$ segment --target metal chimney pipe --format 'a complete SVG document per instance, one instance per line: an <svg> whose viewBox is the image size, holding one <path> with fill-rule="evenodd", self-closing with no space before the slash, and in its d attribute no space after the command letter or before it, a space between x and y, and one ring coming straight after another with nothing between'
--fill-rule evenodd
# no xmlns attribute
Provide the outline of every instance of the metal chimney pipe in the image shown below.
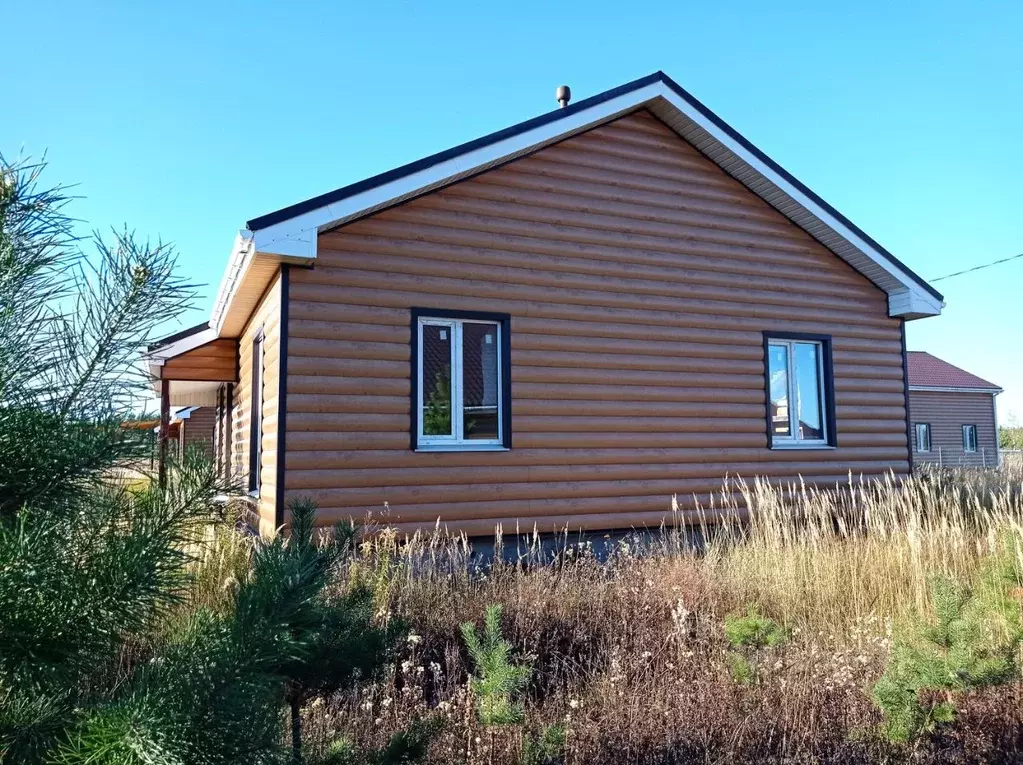
<svg viewBox="0 0 1023 765"><path fill-rule="evenodd" d="M567 107L571 98L571 91L568 85L561 85L556 90L556 98L561 108Z"/></svg>

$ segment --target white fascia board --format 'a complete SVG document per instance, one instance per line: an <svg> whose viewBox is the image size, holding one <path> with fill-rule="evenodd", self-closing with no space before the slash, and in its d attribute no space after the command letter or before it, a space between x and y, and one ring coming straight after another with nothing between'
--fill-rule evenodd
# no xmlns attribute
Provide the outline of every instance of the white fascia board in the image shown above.
<svg viewBox="0 0 1023 765"><path fill-rule="evenodd" d="M636 90L613 98L573 115L504 139L265 228L250 235L257 251L289 257L315 259L318 233L378 209L444 185L608 121L661 98L753 170L863 254L901 285L899 290L885 289L890 298L889 315L915 318L939 314L944 304L922 289L914 278L762 160L719 126L692 103L661 82L655 82Z"/></svg>
<svg viewBox="0 0 1023 765"><path fill-rule="evenodd" d="M890 316L903 316L909 319L938 315L945 306L944 302L938 300L932 295L915 286L890 292L888 296Z"/></svg>
<svg viewBox="0 0 1023 765"><path fill-rule="evenodd" d="M143 354L143 360L148 366L150 376L155 381L159 381L162 366L167 359L176 357L181 354L199 347L216 339L218 335L214 329L209 328L154 349Z"/></svg>
<svg viewBox="0 0 1023 765"><path fill-rule="evenodd" d="M947 386L923 386L910 384L909 389L912 393L913 391L924 392L942 392L965 393L980 393L992 395L997 395L1005 391L1000 388L993 389L991 388L974 388Z"/></svg>
<svg viewBox="0 0 1023 765"><path fill-rule="evenodd" d="M218 337L229 305L239 282L240 277L254 252L252 233L242 228L236 235L231 254L215 299L211 315L210 324L214 329Z"/></svg>

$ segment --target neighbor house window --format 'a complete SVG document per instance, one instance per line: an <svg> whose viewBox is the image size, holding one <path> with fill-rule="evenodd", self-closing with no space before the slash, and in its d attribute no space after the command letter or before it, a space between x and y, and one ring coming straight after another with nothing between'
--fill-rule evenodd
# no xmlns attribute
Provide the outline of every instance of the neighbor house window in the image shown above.
<svg viewBox="0 0 1023 765"><path fill-rule="evenodd" d="M819 447L835 445L830 337L824 336L781 333L765 334L768 435L769 445L773 448Z"/></svg>
<svg viewBox="0 0 1023 765"><path fill-rule="evenodd" d="M962 425L963 451L969 453L977 452L977 429L975 424Z"/></svg>
<svg viewBox="0 0 1023 765"><path fill-rule="evenodd" d="M264 336L261 329L253 339L252 346L250 402L250 417L249 428L250 432L249 457L249 489L251 493L258 494L261 486L263 411Z"/></svg>
<svg viewBox="0 0 1023 765"><path fill-rule="evenodd" d="M916 451L920 453L926 453L931 451L931 427L929 423L918 423L915 425L916 447Z"/></svg>
<svg viewBox="0 0 1023 765"><path fill-rule="evenodd" d="M419 450L461 450L510 448L509 318L502 314L478 313L416 309L413 313L413 370L412 403L413 417L412 448Z"/></svg>

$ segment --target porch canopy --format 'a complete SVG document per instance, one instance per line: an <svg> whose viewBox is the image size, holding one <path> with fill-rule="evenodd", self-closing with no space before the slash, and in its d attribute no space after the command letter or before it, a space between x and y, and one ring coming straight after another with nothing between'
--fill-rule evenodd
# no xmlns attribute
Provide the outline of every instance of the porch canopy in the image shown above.
<svg viewBox="0 0 1023 765"><path fill-rule="evenodd" d="M236 383L238 378L238 341L234 338L218 338L214 330L206 322L161 340L149 347L146 358L154 390L162 398L169 397L168 406L212 406L216 404L216 392L223 383Z"/></svg>
<svg viewBox="0 0 1023 765"><path fill-rule="evenodd" d="M154 390L160 398L160 481L165 482L166 442L170 432L170 409L174 406L215 406L217 402L217 391L223 383L234 384L238 379L238 340L234 338L220 338L207 322L159 340L150 346L145 356Z"/></svg>

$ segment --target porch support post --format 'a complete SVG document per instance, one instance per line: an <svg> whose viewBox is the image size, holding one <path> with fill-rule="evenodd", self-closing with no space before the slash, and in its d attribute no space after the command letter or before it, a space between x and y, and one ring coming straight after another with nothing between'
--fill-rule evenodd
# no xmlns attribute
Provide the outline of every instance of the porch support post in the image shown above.
<svg viewBox="0 0 1023 765"><path fill-rule="evenodd" d="M161 387L160 422L158 440L159 458L158 477L160 489L165 488L166 484L167 459L170 418L170 380L163 379Z"/></svg>

